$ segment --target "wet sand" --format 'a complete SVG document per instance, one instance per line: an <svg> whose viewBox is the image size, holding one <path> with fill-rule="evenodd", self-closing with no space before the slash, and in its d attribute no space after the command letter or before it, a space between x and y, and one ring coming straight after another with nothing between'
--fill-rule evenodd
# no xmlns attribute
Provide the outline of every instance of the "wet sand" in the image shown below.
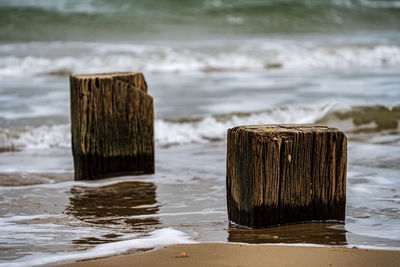
<svg viewBox="0 0 400 267"><path fill-rule="evenodd" d="M185 266L189 267L198 266L294 266L299 267L308 266L399 266L400 260L400 251L376 250L372 250L353 248L315 247L285 246L261 245L221 244L223 243L201 243L203 244L185 245L176 245L145 253L101 259L84 261L59 266L67 267L116 266Z"/></svg>

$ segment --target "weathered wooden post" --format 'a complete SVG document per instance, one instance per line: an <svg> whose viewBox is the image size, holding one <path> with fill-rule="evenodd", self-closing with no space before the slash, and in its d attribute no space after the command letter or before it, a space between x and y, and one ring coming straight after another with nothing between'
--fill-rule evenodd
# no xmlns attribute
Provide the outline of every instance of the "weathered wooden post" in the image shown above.
<svg viewBox="0 0 400 267"><path fill-rule="evenodd" d="M70 79L72 148L74 159L75 179L77 180L101 178L120 175L154 173L154 131L153 98L147 94L147 87L144 77L141 73L106 73L104 74L90 74L72 75Z"/></svg>
<svg viewBox="0 0 400 267"><path fill-rule="evenodd" d="M347 140L345 135L337 129L318 125L265 125L261 126L248 126L236 127L228 130L227 141L227 198L228 216L230 220L236 223L254 228L259 228L282 224L295 223L316 220L338 220L343 221L345 217L347 148Z"/></svg>

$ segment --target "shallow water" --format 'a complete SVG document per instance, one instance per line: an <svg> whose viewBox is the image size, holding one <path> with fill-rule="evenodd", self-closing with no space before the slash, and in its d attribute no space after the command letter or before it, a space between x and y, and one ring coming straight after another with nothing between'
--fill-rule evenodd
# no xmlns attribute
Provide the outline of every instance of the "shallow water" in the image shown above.
<svg viewBox="0 0 400 267"><path fill-rule="evenodd" d="M2 235L2 248L0 256L5 265L29 264L32 254L43 259L39 264L61 262L67 251L71 251L66 261L83 258L99 257L110 255L91 251L101 244L110 243L115 245L115 254L133 252L148 248L146 238L159 229L172 229L180 231L169 233L173 236L185 233L177 242L220 242L309 244L350 246L380 248L396 248L400 247L399 210L398 194L400 189L398 178L400 171L398 167L370 166L369 157L380 156L374 152L382 150L382 145L366 145L356 141L350 142L346 223L316 223L285 226L260 230L247 229L228 222L225 202L225 143L220 141L201 144L188 144L166 148L158 147L156 157L157 171L155 175L116 178L89 182L73 182L70 151L66 148L63 156L53 162L54 166L64 167L69 166L68 174L42 174L50 180L35 182L38 184L26 186L4 186L0 188L2 197L0 207ZM118 245L126 240L142 240L144 242L131 247ZM161 241L154 245L154 248L165 244ZM59 254L63 257L59 259L52 257ZM86 254L82 254L82 249L87 249ZM368 150L372 152L374 156L367 154ZM1 159L8 156L3 153ZM364 157L367 161L358 161ZM37 156L42 152L36 150ZM10 152L16 154L22 152Z"/></svg>
<svg viewBox="0 0 400 267"><path fill-rule="evenodd" d="M172 0L155 5L148 1L134 4L127 1L90 0L86 1L0 1L0 266L46 265L143 251L175 243L208 242L229 242L343 246L382 249L400 249L400 62L399 1L329 1L323 5L316 1L197 1L185 5ZM318 123L341 128L348 137L348 165L346 223L332 222L323 223L317 222L254 230L235 225L227 220L225 182L226 130L230 127L247 124L269 124L274 123ZM84 182L74 182L69 119L69 74L103 72L109 71L144 71L155 106L156 173L152 175L131 176Z"/></svg>

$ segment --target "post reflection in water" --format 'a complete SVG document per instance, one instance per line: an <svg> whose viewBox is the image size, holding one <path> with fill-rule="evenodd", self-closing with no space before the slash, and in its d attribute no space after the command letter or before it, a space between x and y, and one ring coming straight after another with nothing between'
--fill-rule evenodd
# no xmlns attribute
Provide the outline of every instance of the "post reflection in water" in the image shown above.
<svg viewBox="0 0 400 267"><path fill-rule="evenodd" d="M100 187L91 187L75 186L70 189L71 196L65 213L76 217L86 225L90 224L96 227L108 228L115 233L100 237L86 237L79 240L75 240L75 243L84 244L104 243L113 241L124 233L134 233L143 234L156 228L160 223L158 217L139 217L142 215L150 215L157 214L160 206L157 202L156 197L156 187L153 183L145 182L133 182L123 182Z"/></svg>
<svg viewBox="0 0 400 267"><path fill-rule="evenodd" d="M327 245L347 245L346 232L344 229L344 224L334 223L306 223L304 224L298 224L281 226L262 229L251 229L242 227L235 225L229 225L228 234L228 242L235 242L256 244L265 243L305 243Z"/></svg>

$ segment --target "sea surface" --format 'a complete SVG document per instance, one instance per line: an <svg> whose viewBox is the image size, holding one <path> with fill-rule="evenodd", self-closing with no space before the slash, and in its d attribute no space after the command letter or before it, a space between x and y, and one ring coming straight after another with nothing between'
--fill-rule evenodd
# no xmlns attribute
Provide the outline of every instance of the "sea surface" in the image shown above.
<svg viewBox="0 0 400 267"><path fill-rule="evenodd" d="M138 253L170 244L204 242L239 242L243 243L321 246L337 246L400 250L400 1L344 0L289 0L263 1L227 0L167 1L81 0L0 0L0 266L43 266L130 253ZM348 137L348 165L346 219L345 223L334 222L301 224L257 230L248 229L229 222L227 218L225 183L226 132L228 128L242 124L317 123L340 128ZM74 181L70 128L69 74L94 73L110 71L143 71L155 103L156 174L151 175L117 177L95 181Z"/></svg>

